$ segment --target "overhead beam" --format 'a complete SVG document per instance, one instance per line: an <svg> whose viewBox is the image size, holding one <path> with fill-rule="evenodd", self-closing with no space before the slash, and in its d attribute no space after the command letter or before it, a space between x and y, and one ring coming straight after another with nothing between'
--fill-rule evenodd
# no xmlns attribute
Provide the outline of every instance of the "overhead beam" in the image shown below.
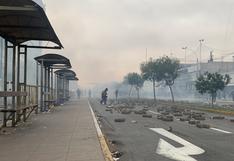
<svg viewBox="0 0 234 161"><path fill-rule="evenodd" d="M11 11L37 11L37 8L33 7L35 6L30 6L29 5L25 6L21 6L23 7L19 6L0 6L0 10Z"/></svg>
<svg viewBox="0 0 234 161"><path fill-rule="evenodd" d="M12 28L25 29L47 29L47 27L33 26L23 26L9 25L0 25L0 28Z"/></svg>

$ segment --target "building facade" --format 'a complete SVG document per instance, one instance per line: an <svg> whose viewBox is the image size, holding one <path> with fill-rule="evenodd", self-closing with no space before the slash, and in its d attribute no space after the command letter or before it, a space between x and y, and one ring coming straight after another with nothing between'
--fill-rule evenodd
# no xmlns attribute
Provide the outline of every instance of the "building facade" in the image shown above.
<svg viewBox="0 0 234 161"><path fill-rule="evenodd" d="M180 100L184 100L205 101L209 101L210 97L206 94L202 95L198 93L195 87L195 82L200 74L204 74L206 72L215 73L215 72L219 73L223 75L228 74L232 78L230 83L227 85L223 91L218 91L217 95L217 99L222 100L226 100L230 101L234 100L234 62L206 62L208 63L194 64L187 64L183 66L179 73L179 75L175 82L173 86L174 96L175 94L175 99ZM168 87L162 85L158 87L157 92L158 92L158 96L162 98L170 99L170 92L168 88Z"/></svg>

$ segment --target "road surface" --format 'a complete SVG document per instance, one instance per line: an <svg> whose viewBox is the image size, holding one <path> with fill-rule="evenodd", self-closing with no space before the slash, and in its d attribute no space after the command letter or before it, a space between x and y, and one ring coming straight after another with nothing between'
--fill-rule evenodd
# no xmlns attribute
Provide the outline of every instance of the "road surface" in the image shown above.
<svg viewBox="0 0 234 161"><path fill-rule="evenodd" d="M211 114L206 114L206 121L203 122L210 124L213 127L209 129L201 129L189 124L186 122L182 122L175 118L173 122L167 122L157 119L157 110L153 108L148 109L147 114L152 114L153 118L145 118L139 115L133 113L129 114L121 114L115 111L112 112L106 111L106 107L95 100L90 100L91 107L99 117L100 125L103 132L109 140L114 141L116 149L124 154L120 157L120 161L234 161L234 123L230 122L230 118L222 120L214 120L209 118L213 115ZM113 120L116 118L125 118L127 121L118 123ZM168 131L169 127L172 127L172 132Z"/></svg>

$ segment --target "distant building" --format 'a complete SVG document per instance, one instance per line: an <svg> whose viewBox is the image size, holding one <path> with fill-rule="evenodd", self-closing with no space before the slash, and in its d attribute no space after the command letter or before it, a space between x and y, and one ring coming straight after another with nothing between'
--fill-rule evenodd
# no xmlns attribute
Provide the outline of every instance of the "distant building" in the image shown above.
<svg viewBox="0 0 234 161"><path fill-rule="evenodd" d="M206 72L214 73L217 72L223 75L225 74L229 74L231 78L232 78L230 83L223 91L223 92L219 91L217 97L219 99L230 100L234 100L234 62L215 62L211 61L207 63L195 64L191 64L181 65L183 66L179 73L179 77L176 80L173 86L173 90L174 92L175 98L179 100L188 100L192 99L197 100L205 100L209 99L209 95L202 95L197 92L195 86L195 82L199 74L203 74ZM169 87L161 86L157 89L157 90L160 97L166 98L170 99L170 93L169 89L166 89Z"/></svg>

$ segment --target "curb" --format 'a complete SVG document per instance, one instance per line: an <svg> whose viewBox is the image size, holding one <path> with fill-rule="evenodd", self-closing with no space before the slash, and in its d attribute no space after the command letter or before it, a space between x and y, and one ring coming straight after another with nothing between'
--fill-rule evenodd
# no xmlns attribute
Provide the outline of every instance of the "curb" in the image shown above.
<svg viewBox="0 0 234 161"><path fill-rule="evenodd" d="M100 144L103 154L105 160L108 161L114 161L111 154L110 150L106 142L105 136L103 134L100 128L95 115L89 101L88 100L88 104L93 118L94 123L96 128L97 134Z"/></svg>

